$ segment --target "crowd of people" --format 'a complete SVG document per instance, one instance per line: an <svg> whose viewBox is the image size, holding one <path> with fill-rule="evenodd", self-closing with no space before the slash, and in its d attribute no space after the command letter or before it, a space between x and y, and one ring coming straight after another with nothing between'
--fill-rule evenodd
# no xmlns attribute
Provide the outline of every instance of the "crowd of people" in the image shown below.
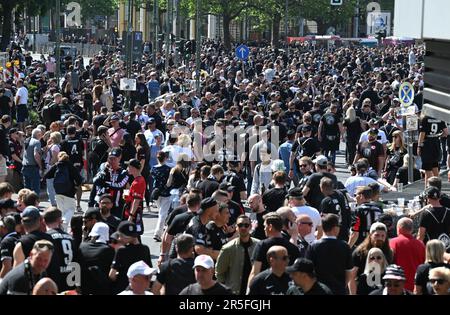
<svg viewBox="0 0 450 315"><path fill-rule="evenodd" d="M11 60L20 60L21 79L0 81L0 237L0 294L58 294L277 295L369 295L450 294L450 199L441 189L440 169L450 166L449 135L445 121L421 115L423 100L424 47L381 46L374 49L360 46L310 49L300 44L289 53L268 47L251 47L245 66L219 42L205 41L202 46L200 69L196 69L195 59L181 60L174 51L167 60L158 52L155 65L147 53L132 68L137 88L130 92L122 91L120 81L127 74L120 52L101 52L85 64L83 56L69 61L59 87L51 57L35 60L15 45L10 54ZM426 185L420 211L399 217L387 211L381 195L409 182L404 117L412 111L421 118L413 159L415 179L425 178ZM161 245L157 265L153 267L149 248L140 241L145 230L144 213L156 208L159 217L152 238ZM336 156L344 142L349 177L343 184L336 176ZM407 108L397 97L399 85L409 81L415 88L414 104ZM81 201L83 184L89 185L88 208ZM75 264L80 265L81 277L72 279ZM51 207L39 209L46 197ZM198 73L200 86L195 86Z"/></svg>

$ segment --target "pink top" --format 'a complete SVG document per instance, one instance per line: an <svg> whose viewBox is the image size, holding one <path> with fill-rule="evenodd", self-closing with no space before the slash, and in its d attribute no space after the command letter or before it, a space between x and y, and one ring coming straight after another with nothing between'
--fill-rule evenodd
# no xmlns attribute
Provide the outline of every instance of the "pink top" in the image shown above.
<svg viewBox="0 0 450 315"><path fill-rule="evenodd" d="M121 128L118 130L116 132L114 128L109 128L108 130L108 134L109 134L112 147L119 147L125 133L125 130Z"/></svg>

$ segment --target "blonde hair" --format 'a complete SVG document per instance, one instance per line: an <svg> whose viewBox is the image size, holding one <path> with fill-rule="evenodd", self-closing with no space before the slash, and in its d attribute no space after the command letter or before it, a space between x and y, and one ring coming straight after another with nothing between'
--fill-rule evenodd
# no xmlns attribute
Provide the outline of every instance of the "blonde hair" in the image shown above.
<svg viewBox="0 0 450 315"><path fill-rule="evenodd" d="M58 153L58 161L69 161L69 155L64 151L62 151Z"/></svg>
<svg viewBox="0 0 450 315"><path fill-rule="evenodd" d="M428 241L426 245L426 262L441 263L445 262L444 261L444 257L445 249L444 245L441 240L434 239L429 241Z"/></svg>
<svg viewBox="0 0 450 315"><path fill-rule="evenodd" d="M376 254L380 255L383 259L382 265L381 266L382 270L381 271L381 275L386 269L386 268L388 265L386 258L383 252L380 248L374 247L370 249L367 255L364 272L364 274L368 275L369 274L372 272L371 261L369 258L374 255Z"/></svg>
<svg viewBox="0 0 450 315"><path fill-rule="evenodd" d="M407 154L406 153L403 159L403 166L405 167L409 166L409 155ZM415 162L415 158L413 155L413 167L414 169Z"/></svg>
<svg viewBox="0 0 450 315"><path fill-rule="evenodd" d="M436 267L438 268L434 268L429 271L429 279L432 279L438 277L444 279L445 281L450 282L450 269L449 269L445 267Z"/></svg>
<svg viewBox="0 0 450 315"><path fill-rule="evenodd" d="M56 131L51 133L50 134L50 138L53 142L53 144L60 144L62 141L62 136L60 132Z"/></svg>
<svg viewBox="0 0 450 315"><path fill-rule="evenodd" d="M399 136L400 142L400 149L402 150L406 150L406 147L403 136L402 131L398 130L397 130L391 135L395 136ZM396 145L394 138L389 146L389 150L394 151L395 151Z"/></svg>
<svg viewBox="0 0 450 315"><path fill-rule="evenodd" d="M181 146L182 147L189 147L191 143L191 139L189 135L185 134L182 134L178 136L177 144Z"/></svg>
<svg viewBox="0 0 450 315"><path fill-rule="evenodd" d="M351 123L355 121L356 119L356 112L354 108L353 107L349 107L346 112L346 120L347 118L350 122Z"/></svg>

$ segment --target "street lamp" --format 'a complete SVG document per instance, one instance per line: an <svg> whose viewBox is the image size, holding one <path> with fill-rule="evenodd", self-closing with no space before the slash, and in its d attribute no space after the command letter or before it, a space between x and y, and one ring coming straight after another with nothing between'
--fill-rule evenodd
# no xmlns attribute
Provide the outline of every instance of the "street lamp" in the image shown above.
<svg viewBox="0 0 450 315"><path fill-rule="evenodd" d="M60 87L60 21L60 0L56 0L56 25L55 23L56 29L55 31L56 35L56 48L55 46L56 52L56 72L57 84L58 90Z"/></svg>

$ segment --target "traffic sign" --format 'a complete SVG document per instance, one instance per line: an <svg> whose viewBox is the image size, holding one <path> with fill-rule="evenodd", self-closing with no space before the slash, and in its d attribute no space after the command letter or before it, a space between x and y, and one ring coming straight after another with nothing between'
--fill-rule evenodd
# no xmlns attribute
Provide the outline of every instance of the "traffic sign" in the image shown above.
<svg viewBox="0 0 450 315"><path fill-rule="evenodd" d="M343 0L331 0L331 5L335 5L336 6L341 5L343 4Z"/></svg>
<svg viewBox="0 0 450 315"><path fill-rule="evenodd" d="M414 88L412 84L408 82L403 82L405 83L401 84L399 91L399 98L401 103L406 107L411 106L409 105L413 104L415 92L414 94Z"/></svg>
<svg viewBox="0 0 450 315"><path fill-rule="evenodd" d="M249 47L245 45L240 45L236 48L235 52L237 57L242 60L246 60L248 58L249 54Z"/></svg>
<svg viewBox="0 0 450 315"><path fill-rule="evenodd" d="M409 131L414 131L418 130L418 119L417 115L408 115L410 116L406 116L406 130Z"/></svg>

